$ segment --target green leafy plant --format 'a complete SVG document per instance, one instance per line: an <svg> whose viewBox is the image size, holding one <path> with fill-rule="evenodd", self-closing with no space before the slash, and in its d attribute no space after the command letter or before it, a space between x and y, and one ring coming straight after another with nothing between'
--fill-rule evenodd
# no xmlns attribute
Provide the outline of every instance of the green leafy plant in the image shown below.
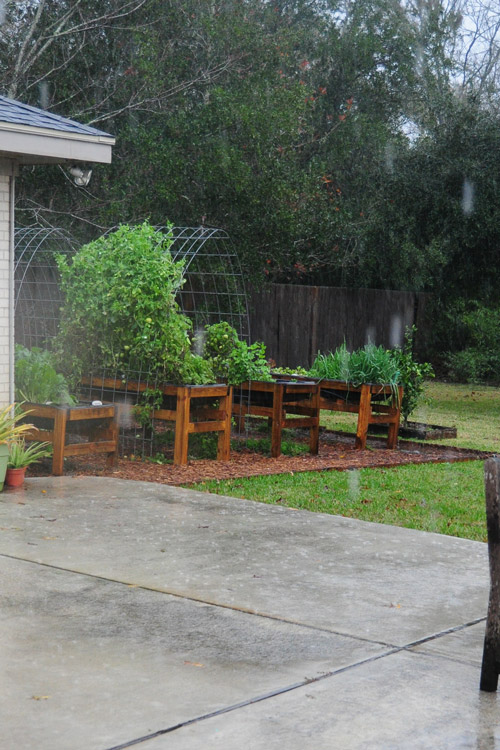
<svg viewBox="0 0 500 750"><path fill-rule="evenodd" d="M61 323L57 343L60 362L64 362L66 370L77 377L102 368L147 371L173 383L199 383L212 381L210 368L190 351L191 321L181 312L175 296L183 284L183 261L174 261L169 250L173 240L170 235L158 231L145 221L141 226L120 226L117 230L82 247L70 263L64 255L57 258L65 300L61 314Z"/></svg>
<svg viewBox="0 0 500 750"><path fill-rule="evenodd" d="M434 372L431 363L420 363L415 360L413 353L413 343L416 332L416 326L406 327L404 346L400 349L393 350L393 355L400 372L400 381L404 389L401 407L401 412L405 425L408 421L408 417L417 407L422 401L424 397L424 384L426 380L434 377Z"/></svg>
<svg viewBox="0 0 500 750"><path fill-rule="evenodd" d="M259 342L249 345L245 342L240 340L235 329L226 322L222 322L206 327L204 349L204 355L210 364L217 379L221 379L233 385L237 385L248 380L263 380L268 381L272 380L270 368L265 356L266 352L265 345Z"/></svg>
<svg viewBox="0 0 500 750"><path fill-rule="evenodd" d="M154 410L161 408L163 401L163 392L159 389L151 389L147 388L141 395L138 403L133 408L133 415L137 422L143 427L152 428L152 417Z"/></svg>
<svg viewBox="0 0 500 750"><path fill-rule="evenodd" d="M53 450L52 445L48 442L32 442L27 447L24 438L19 438L10 443L9 448L8 468L23 468L38 462L43 458L50 456Z"/></svg>
<svg viewBox="0 0 500 750"><path fill-rule="evenodd" d="M43 403L49 402L60 405L75 403L75 399L70 395L67 382L63 375L56 371L54 357L51 352L35 347L30 350L17 344L15 354L15 376L16 400Z"/></svg>
<svg viewBox="0 0 500 750"><path fill-rule="evenodd" d="M273 375L306 375L308 374L306 369L300 366L292 367L272 367L271 371Z"/></svg>

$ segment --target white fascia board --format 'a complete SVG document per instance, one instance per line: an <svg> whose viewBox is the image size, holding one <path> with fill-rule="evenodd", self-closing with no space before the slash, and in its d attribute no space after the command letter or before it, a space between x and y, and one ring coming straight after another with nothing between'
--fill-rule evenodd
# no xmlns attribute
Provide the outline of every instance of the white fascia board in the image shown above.
<svg viewBox="0 0 500 750"><path fill-rule="evenodd" d="M13 158L21 164L34 164L78 161L102 163L111 163L112 147L116 141L113 137L88 135L63 131L46 130L39 128L31 128L4 123L0 123L0 158Z"/></svg>

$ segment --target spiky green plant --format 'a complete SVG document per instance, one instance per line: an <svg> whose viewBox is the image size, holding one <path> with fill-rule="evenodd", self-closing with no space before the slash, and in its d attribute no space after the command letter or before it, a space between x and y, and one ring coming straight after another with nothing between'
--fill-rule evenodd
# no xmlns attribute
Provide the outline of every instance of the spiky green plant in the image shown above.
<svg viewBox="0 0 500 750"><path fill-rule="evenodd" d="M0 444L8 443L27 433L29 431L33 429L33 425L26 423L20 423L20 420L26 416L26 412L16 409L14 404L5 407L0 413Z"/></svg>
<svg viewBox="0 0 500 750"><path fill-rule="evenodd" d="M43 458L50 456L52 453L52 445L48 442L33 442L27 446L23 437L13 441L9 446L8 468L22 468L38 462Z"/></svg>
<svg viewBox="0 0 500 750"><path fill-rule="evenodd" d="M308 374L312 376L324 379L340 380L349 383L357 387L364 383L396 385L400 382L400 373L397 361L391 351L387 350L382 347L369 344L361 349L349 352L344 342L336 351L325 354L319 352Z"/></svg>

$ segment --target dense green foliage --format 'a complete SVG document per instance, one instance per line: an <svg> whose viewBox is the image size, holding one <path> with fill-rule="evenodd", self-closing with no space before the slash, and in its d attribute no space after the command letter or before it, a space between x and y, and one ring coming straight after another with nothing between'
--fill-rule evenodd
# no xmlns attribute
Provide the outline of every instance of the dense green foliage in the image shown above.
<svg viewBox="0 0 500 750"><path fill-rule="evenodd" d="M470 303L466 306L462 300L452 306L456 314L455 323L458 331L461 347L458 351L448 353L446 361L451 378L459 382L466 382L491 381L500 382L500 310L496 306L490 308L477 303Z"/></svg>
<svg viewBox="0 0 500 750"><path fill-rule="evenodd" d="M496 254L500 241L500 148L498 64L498 40L488 40L487 31L495 28L495 8L470 3L468 13L477 11L479 54L467 45L462 3L384 0L189 0L167 3L162 0L60 0L6 0L0 42L0 92L107 130L117 136L112 166L96 166L89 190L75 188L59 167L42 166L25 172L19 181L17 215L19 223L65 224L85 242L102 233L103 228L148 220L162 226L167 215L175 224L221 226L235 239L246 274L259 284L264 280L433 291L436 321L443 319L457 299L493 307L500 280ZM452 327L436 324L431 345L434 356L459 348Z"/></svg>
<svg viewBox="0 0 500 750"><path fill-rule="evenodd" d="M65 256L59 256L58 261L65 300L61 313L60 332L55 344L65 371L75 377L108 367L111 371L148 372L171 382L192 384L213 382L213 375L208 364L190 350L191 321L180 312L175 296L183 280L183 263L173 261L169 251L171 241L168 235L157 231L146 222L136 227L122 226L117 230L86 245L69 261Z"/></svg>

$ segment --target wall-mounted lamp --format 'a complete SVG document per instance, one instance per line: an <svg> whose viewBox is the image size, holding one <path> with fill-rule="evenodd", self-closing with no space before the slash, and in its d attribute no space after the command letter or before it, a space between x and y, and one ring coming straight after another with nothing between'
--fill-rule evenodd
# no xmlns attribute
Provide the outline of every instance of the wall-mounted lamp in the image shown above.
<svg viewBox="0 0 500 750"><path fill-rule="evenodd" d="M92 173L92 169L85 169L78 165L72 165L68 170L72 177L73 181L76 186L82 187L86 187L89 183Z"/></svg>

